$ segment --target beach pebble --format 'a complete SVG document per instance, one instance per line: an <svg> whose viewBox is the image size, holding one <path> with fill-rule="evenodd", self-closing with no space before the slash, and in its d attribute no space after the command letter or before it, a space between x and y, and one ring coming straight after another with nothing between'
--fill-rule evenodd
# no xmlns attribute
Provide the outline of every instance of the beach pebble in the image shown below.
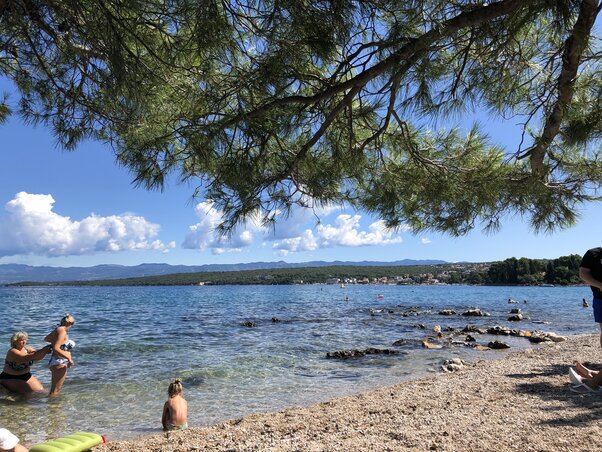
<svg viewBox="0 0 602 452"><path fill-rule="evenodd" d="M567 337L564 336L560 336L554 333L547 333L549 334L552 341L558 343L558 342L562 342L567 340Z"/></svg>
<svg viewBox="0 0 602 452"><path fill-rule="evenodd" d="M462 364L450 363L446 364L445 362L441 367L443 371L448 372L455 372L461 370L462 370L463 366Z"/></svg>
<svg viewBox="0 0 602 452"><path fill-rule="evenodd" d="M550 332L545 332L537 331L532 333L531 337L529 337L530 342L534 343L551 342L556 343L566 341L567 339L566 337L557 335L556 333Z"/></svg>

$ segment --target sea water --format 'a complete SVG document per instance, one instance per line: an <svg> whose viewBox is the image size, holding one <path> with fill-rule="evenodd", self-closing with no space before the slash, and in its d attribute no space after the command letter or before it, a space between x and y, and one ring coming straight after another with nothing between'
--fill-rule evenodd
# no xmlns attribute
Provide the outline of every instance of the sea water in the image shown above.
<svg viewBox="0 0 602 452"><path fill-rule="evenodd" d="M507 351L478 351L461 346L425 350L420 341L430 335L435 325L460 329L467 325L488 326L503 325L514 329L551 331L564 335L598 332L590 309L582 308L582 298L591 299L588 287L391 286L373 285L293 285L281 286L96 287L0 288L0 354L6 353L12 332L22 330L29 333L29 345L39 348L45 345L42 339L67 312L73 314L78 321L68 336L77 343L73 353L75 367L69 370L61 396L51 400L42 395L19 399L0 389L0 427L8 428L29 445L78 431L92 431L114 439L127 439L160 431L162 410L169 384L175 377L182 378L189 407L189 426L203 426L261 411L272 411L315 402L405 380L438 370L442 361L454 357L472 360L501 358ZM370 355L346 360L327 358L328 352L371 347L397 349L398 355ZM51 383L46 360L33 364L32 371L48 390ZM502 337L515 350L532 346L525 338ZM472 306L491 314L487 317L466 317L459 315ZM507 321L512 308L520 308L526 319L520 322ZM501 337L476 334L477 342L483 344ZM440 309L454 309L458 315L439 316ZM405 341L401 348L391 345L400 339ZM508 304L510 298L520 303Z"/></svg>

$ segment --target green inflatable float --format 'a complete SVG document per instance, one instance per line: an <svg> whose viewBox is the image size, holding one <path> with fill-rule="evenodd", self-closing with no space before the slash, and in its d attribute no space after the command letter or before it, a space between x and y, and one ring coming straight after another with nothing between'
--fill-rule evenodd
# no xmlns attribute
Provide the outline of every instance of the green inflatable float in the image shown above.
<svg viewBox="0 0 602 452"><path fill-rule="evenodd" d="M104 438L98 434L86 432L78 432L57 439L39 444L34 446L29 449L30 452L80 452L88 450L95 446L105 442Z"/></svg>

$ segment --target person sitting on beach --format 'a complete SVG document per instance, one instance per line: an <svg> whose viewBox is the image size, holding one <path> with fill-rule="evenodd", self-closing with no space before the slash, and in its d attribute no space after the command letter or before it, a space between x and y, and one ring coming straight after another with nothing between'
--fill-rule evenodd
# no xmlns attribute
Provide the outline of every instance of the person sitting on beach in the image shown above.
<svg viewBox="0 0 602 452"><path fill-rule="evenodd" d="M601 390L602 386L602 372L593 370L588 368L580 362L576 361L574 368L575 372L581 377L581 383L586 385L590 388L594 390Z"/></svg>
<svg viewBox="0 0 602 452"><path fill-rule="evenodd" d="M75 323L75 319L71 314L66 314L61 320L59 325L43 339L51 344L52 355L48 365L52 373L51 382L51 387L49 396L53 397L60 394L63 385L66 378L68 368L74 366L74 362L72 358L71 351L75 344L74 342L69 340L68 333Z"/></svg>
<svg viewBox="0 0 602 452"><path fill-rule="evenodd" d="M7 353L3 370L0 374L0 384L10 391L20 394L27 394L33 392L44 391L43 386L37 378L32 375L30 367L34 361L38 361L44 358L51 350L49 345L37 351L31 347L27 345L28 335L24 332L15 332L10 338L11 347Z"/></svg>
<svg viewBox="0 0 602 452"><path fill-rule="evenodd" d="M579 271L579 275L582 281L591 287L593 298L592 303L593 307L594 321L598 324L600 331L600 345L602 348L602 247L588 249L584 255L580 264Z"/></svg>
<svg viewBox="0 0 602 452"><path fill-rule="evenodd" d="M180 379L175 379L174 382L170 383L168 390L169 399L165 402L162 417L162 421L163 429L167 431L180 430L188 428L187 421L187 402L183 396L183 387Z"/></svg>
<svg viewBox="0 0 602 452"><path fill-rule="evenodd" d="M0 452L28 452L27 448L19 444L19 440L17 436L16 436L8 430L0 427Z"/></svg>

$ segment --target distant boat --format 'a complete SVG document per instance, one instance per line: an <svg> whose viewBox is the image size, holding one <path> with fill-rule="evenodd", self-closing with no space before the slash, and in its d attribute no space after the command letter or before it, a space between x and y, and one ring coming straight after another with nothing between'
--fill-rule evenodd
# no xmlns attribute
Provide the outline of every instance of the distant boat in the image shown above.
<svg viewBox="0 0 602 452"><path fill-rule="evenodd" d="M555 287L555 285L553 284L540 284L539 287Z"/></svg>

